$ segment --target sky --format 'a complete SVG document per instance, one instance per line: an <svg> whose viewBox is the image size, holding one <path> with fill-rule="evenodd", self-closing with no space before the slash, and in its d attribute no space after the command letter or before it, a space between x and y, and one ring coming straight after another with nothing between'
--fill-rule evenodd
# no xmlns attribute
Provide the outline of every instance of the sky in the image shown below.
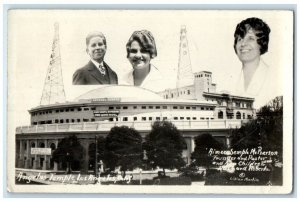
<svg viewBox="0 0 300 202"><path fill-rule="evenodd" d="M28 110L39 105L47 70L50 61L51 49L54 36L54 23L59 22L59 29L62 72L66 95L66 99L70 101L86 91L86 88L73 88L72 83L72 76L74 72L88 62L89 57L86 53L85 36L92 31L100 31L106 36L107 44L107 50L105 60L114 71L120 76L132 69L126 55L126 44L133 31L145 29L151 31L155 39L158 55L151 61L170 82L168 87L175 88L178 63L180 29L182 25L186 25L192 68L193 72L204 71L212 71L212 81L217 84L217 91L227 90L231 92L241 69L241 64L236 55L233 48L234 39L233 35L237 24L248 17L258 17L264 20L271 28L269 50L263 57L264 61L274 69L274 82L279 82L282 92L285 87L284 83L289 74L285 71L292 72L292 40L293 34L291 13L280 11L207 11L191 10L155 11L143 10L137 11L119 10L10 10L8 19L8 113L15 126L30 125L30 117Z"/></svg>

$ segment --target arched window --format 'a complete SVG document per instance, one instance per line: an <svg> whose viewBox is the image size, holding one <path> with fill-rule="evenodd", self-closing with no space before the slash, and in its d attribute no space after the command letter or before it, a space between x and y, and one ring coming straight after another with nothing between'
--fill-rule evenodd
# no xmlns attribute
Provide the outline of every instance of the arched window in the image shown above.
<svg viewBox="0 0 300 202"><path fill-rule="evenodd" d="M241 119L241 114L238 110L238 112L236 112L236 119Z"/></svg>
<svg viewBox="0 0 300 202"><path fill-rule="evenodd" d="M50 147L52 151L56 149L56 145L53 143L51 143Z"/></svg>
<svg viewBox="0 0 300 202"><path fill-rule="evenodd" d="M45 148L45 144L44 143L40 143L40 148Z"/></svg>
<svg viewBox="0 0 300 202"><path fill-rule="evenodd" d="M33 143L35 142L31 143L31 148L35 148L35 143Z"/></svg>
<svg viewBox="0 0 300 202"><path fill-rule="evenodd" d="M223 111L219 111L218 114L218 119L223 119Z"/></svg>

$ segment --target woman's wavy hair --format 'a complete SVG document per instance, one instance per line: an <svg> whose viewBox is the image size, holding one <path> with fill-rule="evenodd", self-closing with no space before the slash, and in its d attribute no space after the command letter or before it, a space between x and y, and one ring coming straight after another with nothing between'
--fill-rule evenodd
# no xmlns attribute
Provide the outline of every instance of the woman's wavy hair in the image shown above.
<svg viewBox="0 0 300 202"><path fill-rule="evenodd" d="M268 25L260 19L259 18L251 17L253 18L248 18L242 21L237 25L234 35L234 49L236 53L236 44L239 37L244 38L244 37L248 31L252 29L257 37L257 42L259 46L260 44L260 53L261 55L267 52L268 51L269 35L271 31Z"/></svg>
<svg viewBox="0 0 300 202"><path fill-rule="evenodd" d="M157 56L157 51L154 38L151 32L147 30L140 30L142 31L137 31L133 32L126 45L127 53L127 59L129 56L131 44L133 41L137 41L144 50L150 54L151 58L153 58Z"/></svg>

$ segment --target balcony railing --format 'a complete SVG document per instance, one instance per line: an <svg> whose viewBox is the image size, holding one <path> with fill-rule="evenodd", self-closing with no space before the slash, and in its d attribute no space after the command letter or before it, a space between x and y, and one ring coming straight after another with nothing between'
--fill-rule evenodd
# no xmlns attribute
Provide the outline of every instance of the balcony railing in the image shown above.
<svg viewBox="0 0 300 202"><path fill-rule="evenodd" d="M124 121L122 122L92 122L76 123L54 124L35 125L27 126L21 126L16 128L16 134L40 133L59 132L74 132L95 131L110 131L111 128L115 126L126 126L134 128L137 130L151 130L151 125L154 123L150 121ZM244 120L205 120L201 121L171 121L179 130L186 130L207 129L220 129L239 128Z"/></svg>

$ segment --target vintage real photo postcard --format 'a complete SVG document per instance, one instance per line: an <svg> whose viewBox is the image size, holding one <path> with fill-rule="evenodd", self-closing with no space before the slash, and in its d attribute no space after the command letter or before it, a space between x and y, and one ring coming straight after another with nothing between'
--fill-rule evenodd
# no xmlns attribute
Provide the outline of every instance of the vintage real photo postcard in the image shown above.
<svg viewBox="0 0 300 202"><path fill-rule="evenodd" d="M7 190L11 192L38 193L190 193L289 194L293 187L293 92L294 12L286 10L67 10L10 9L8 13L8 105L7 162Z"/></svg>

